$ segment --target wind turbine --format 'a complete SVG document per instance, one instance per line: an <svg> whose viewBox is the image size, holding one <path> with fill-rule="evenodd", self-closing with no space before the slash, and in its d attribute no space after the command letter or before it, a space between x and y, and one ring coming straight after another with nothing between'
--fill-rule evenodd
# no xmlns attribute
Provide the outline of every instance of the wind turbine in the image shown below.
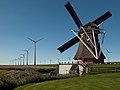
<svg viewBox="0 0 120 90"><path fill-rule="evenodd" d="M18 60L18 65L20 65L20 61L19 63L20 59L19 56L17 60Z"/></svg>
<svg viewBox="0 0 120 90"><path fill-rule="evenodd" d="M15 63L16 66L17 64L16 63L17 59L14 59Z"/></svg>
<svg viewBox="0 0 120 90"><path fill-rule="evenodd" d="M14 59L12 60L10 60L10 64L13 65L14 65Z"/></svg>
<svg viewBox="0 0 120 90"><path fill-rule="evenodd" d="M111 53L113 53L107 49L106 48L107 54L106 52L106 56L108 56L108 64L109 62L109 58L110 60L109 55Z"/></svg>
<svg viewBox="0 0 120 90"><path fill-rule="evenodd" d="M40 39L35 41L35 40L32 39L28 37L26 38L28 39L34 43L34 65L36 65L36 42L37 44L40 40L44 39L42 38Z"/></svg>
<svg viewBox="0 0 120 90"><path fill-rule="evenodd" d="M22 56L20 54L19 58L20 62L20 65L22 65Z"/></svg>
<svg viewBox="0 0 120 90"><path fill-rule="evenodd" d="M19 54L22 56L23 60L23 65L25 65L24 62L25 58L25 54Z"/></svg>
<svg viewBox="0 0 120 90"><path fill-rule="evenodd" d="M50 58L50 65L52 61Z"/></svg>
<svg viewBox="0 0 120 90"><path fill-rule="evenodd" d="M11 59L10 61L10 65L12 65Z"/></svg>
<svg viewBox="0 0 120 90"><path fill-rule="evenodd" d="M30 49L24 50L22 51L26 52L26 65L28 65L28 60L29 50L32 48L28 48Z"/></svg>
<svg viewBox="0 0 120 90"><path fill-rule="evenodd" d="M69 56L68 58L68 62L70 65L70 62L71 58Z"/></svg>
<svg viewBox="0 0 120 90"><path fill-rule="evenodd" d="M59 64L60 59L58 58L57 57L58 63Z"/></svg>

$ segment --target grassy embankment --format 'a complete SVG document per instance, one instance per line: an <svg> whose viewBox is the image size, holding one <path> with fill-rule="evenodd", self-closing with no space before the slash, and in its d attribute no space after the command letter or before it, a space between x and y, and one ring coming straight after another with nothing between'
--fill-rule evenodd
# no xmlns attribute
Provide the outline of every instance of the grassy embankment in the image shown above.
<svg viewBox="0 0 120 90"><path fill-rule="evenodd" d="M39 83L29 84L22 86L19 87L13 90L120 90L120 73L104 73L102 74L95 74L89 75L91 74L80 76L82 77L77 77L66 79L60 80L48 81Z"/></svg>

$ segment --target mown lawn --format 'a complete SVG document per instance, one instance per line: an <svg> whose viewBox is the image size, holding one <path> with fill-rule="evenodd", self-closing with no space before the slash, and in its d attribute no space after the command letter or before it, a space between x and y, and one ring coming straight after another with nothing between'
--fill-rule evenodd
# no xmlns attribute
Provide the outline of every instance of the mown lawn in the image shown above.
<svg viewBox="0 0 120 90"><path fill-rule="evenodd" d="M29 84L22 86L19 87L13 90L120 90L120 73L104 73L102 74L97 74L85 75L78 77L77 77L66 79L59 80L47 81L39 83Z"/></svg>

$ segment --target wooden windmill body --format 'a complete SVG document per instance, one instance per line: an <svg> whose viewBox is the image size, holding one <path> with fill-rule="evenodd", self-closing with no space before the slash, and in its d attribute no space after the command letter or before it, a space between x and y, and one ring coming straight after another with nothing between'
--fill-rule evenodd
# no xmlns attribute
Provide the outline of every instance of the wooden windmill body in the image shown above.
<svg viewBox="0 0 120 90"><path fill-rule="evenodd" d="M77 15L71 5L69 1L65 6L68 11L72 17L76 24L79 30L77 34L76 33L73 29L72 32L77 36L75 37L58 48L58 49L61 53L63 52L75 44L79 42L80 42L79 47L78 45L78 49L74 57L74 60L82 60L82 62L87 63L104 63L104 61L105 57L101 49L99 38L99 34L102 33L100 28L99 25L104 21L113 15L108 11L109 12L107 12L103 15L98 18L92 22L87 23L89 24L83 25L82 23L79 19Z"/></svg>
<svg viewBox="0 0 120 90"><path fill-rule="evenodd" d="M81 28L80 32L78 34L79 36L87 46L87 48L81 41L79 44L78 49L74 57L74 60L81 60L85 63L104 63L104 61L105 57L103 53L100 49L101 47L100 48L99 36L98 36L100 33L100 28L95 24L93 23L89 23L85 25L84 28L86 32L86 34L85 33ZM89 37L89 38L85 35L87 34ZM89 50L90 48L91 52ZM91 43L90 41L91 39ZM94 53L91 53L92 52Z"/></svg>

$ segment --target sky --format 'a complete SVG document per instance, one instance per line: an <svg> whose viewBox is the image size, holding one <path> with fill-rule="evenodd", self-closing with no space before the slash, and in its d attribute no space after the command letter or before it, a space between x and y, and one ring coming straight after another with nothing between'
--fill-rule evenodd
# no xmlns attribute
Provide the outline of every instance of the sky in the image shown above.
<svg viewBox="0 0 120 90"><path fill-rule="evenodd" d="M0 65L7 64L14 64L11 61L18 58L20 55L26 53L21 50L25 50L31 48L29 52L29 64L33 64L33 60L34 46L33 42L32 42L25 37L33 38L31 39L36 40L43 38L45 38L44 39L38 42L37 45L37 64L46 64L51 62L52 63L58 63L58 59L61 61L65 61L72 60L77 50L78 46L78 44L75 45L61 54L57 49L60 46L66 42L74 37L75 35L70 31L71 29L78 30L78 29L75 23L64 6L68 1L70 1L78 16L84 25L94 20L109 10L112 14L113 16L106 20L101 26L107 33L104 41L103 48L102 48L105 55L106 55L106 47L109 51L113 52L109 54L110 61L120 61L120 41L119 43L120 35L120 26L119 28L120 22L120 4L119 6L120 0L68 0L0 0Z"/></svg>

